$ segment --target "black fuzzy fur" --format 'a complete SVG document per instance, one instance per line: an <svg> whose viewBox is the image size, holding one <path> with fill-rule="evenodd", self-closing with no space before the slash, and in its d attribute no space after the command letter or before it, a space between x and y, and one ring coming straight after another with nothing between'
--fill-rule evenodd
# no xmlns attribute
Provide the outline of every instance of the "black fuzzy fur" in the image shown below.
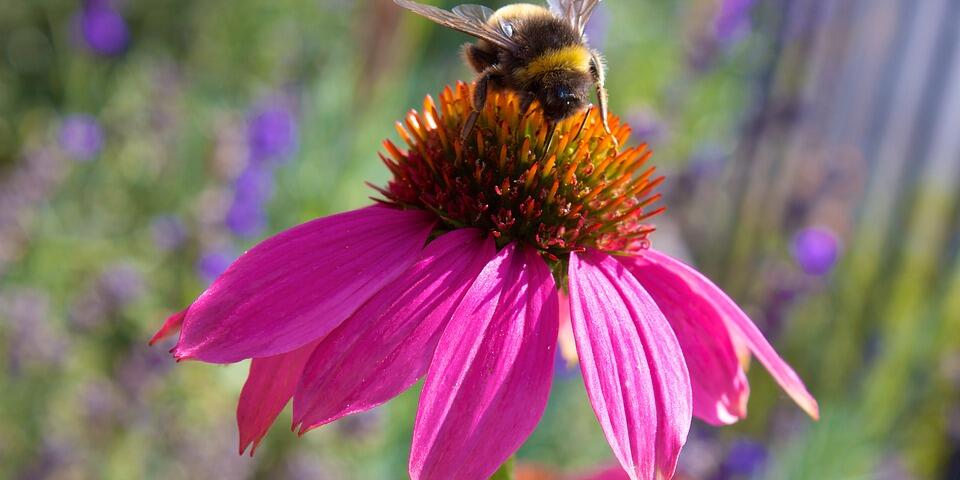
<svg viewBox="0 0 960 480"><path fill-rule="evenodd" d="M587 105L590 88L595 82L591 72L559 71L545 74L533 79L522 78L518 72L548 51L574 46L585 46L580 34L564 20L545 15L509 19L514 27L513 40L520 46L516 51L503 49L483 40L464 46L464 55L470 65L479 74L477 85L510 90L519 93L528 106L531 99L538 100L548 121L555 122L562 120L581 110ZM477 110L481 109L486 98L486 91L474 93L474 105ZM560 97L564 91L576 96L573 100L564 101Z"/></svg>

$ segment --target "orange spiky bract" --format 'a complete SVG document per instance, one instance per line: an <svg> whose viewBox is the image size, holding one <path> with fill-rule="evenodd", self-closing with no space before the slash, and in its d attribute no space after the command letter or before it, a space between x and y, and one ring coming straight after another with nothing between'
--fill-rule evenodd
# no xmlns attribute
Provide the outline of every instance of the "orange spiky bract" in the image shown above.
<svg viewBox="0 0 960 480"><path fill-rule="evenodd" d="M536 247L552 262L564 261L570 252L592 248L615 253L648 247L648 236L655 228L645 222L665 208L651 206L661 198L654 191L664 177L653 178L653 166L637 175L651 155L645 143L616 153L612 136L605 133L596 110L590 110L559 123L550 146L546 144L548 126L538 108L521 117L518 97L508 92L491 93L471 135L462 142L460 132L472 107L469 86L459 82L455 88L448 87L441 93L439 105L427 95L421 112L412 111L395 127L407 147L405 152L389 140L383 142L387 153L380 156L394 177L385 188L376 188L385 198L375 200L407 208L421 208L434 212L441 220L441 230L472 227L489 231L501 246L516 241ZM610 126L620 145L625 145L631 129L611 115Z"/></svg>

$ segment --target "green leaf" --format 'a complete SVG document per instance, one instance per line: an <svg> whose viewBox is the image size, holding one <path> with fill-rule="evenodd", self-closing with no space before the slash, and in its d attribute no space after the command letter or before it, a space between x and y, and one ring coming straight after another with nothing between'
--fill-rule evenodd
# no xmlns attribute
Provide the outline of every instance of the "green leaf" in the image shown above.
<svg viewBox="0 0 960 480"><path fill-rule="evenodd" d="M494 474L489 480L514 480L514 473L515 459L512 455Z"/></svg>

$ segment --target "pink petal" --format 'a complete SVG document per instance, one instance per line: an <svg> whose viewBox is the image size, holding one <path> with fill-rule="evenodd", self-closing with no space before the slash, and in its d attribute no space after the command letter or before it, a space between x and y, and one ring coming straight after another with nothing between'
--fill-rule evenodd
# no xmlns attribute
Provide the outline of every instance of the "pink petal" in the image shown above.
<svg viewBox="0 0 960 480"><path fill-rule="evenodd" d="M240 395L237 410L237 418L240 440L240 455L252 444L250 455L252 456L263 437L293 395L308 358L315 348L318 341L314 341L293 351L271 357L253 359L251 363L249 373Z"/></svg>
<svg viewBox="0 0 960 480"><path fill-rule="evenodd" d="M608 467L586 475L578 476L578 480L627 480L631 478L627 472L625 472L621 466L617 465L617 466Z"/></svg>
<svg viewBox="0 0 960 480"><path fill-rule="evenodd" d="M409 471L413 479L488 478L523 442L536 426L546 405L552 378L557 331L557 291L549 268L535 251L511 244L505 248L486 266L465 296L440 340L425 383L415 424Z"/></svg>
<svg viewBox="0 0 960 480"><path fill-rule="evenodd" d="M731 424L746 416L746 405L749 395L749 385L722 317L722 313L707 299L693 290L680 276L643 256L619 258L620 262L624 264L653 298L666 317L678 339L691 376L694 415L713 425Z"/></svg>
<svg viewBox="0 0 960 480"><path fill-rule="evenodd" d="M187 309L185 309L172 315L167 318L161 327L153 336L149 342L149 345L153 345L167 337L177 332L180 328L187 313Z"/></svg>
<svg viewBox="0 0 960 480"><path fill-rule="evenodd" d="M403 211L378 205L314 220L283 232L260 243L235 261L189 308L174 355L179 359L192 358L215 363L231 363L247 358L271 356L294 350L330 332L376 292L396 279L417 257L433 225L430 215L421 211Z"/></svg>
<svg viewBox="0 0 960 480"><path fill-rule="evenodd" d="M616 456L632 479L672 478L678 456L688 434L692 413L690 380L677 339L654 301L626 268L609 255L599 252L571 253L569 269L569 286L571 305L571 317L587 393L604 433Z"/></svg>
<svg viewBox="0 0 960 480"><path fill-rule="evenodd" d="M451 315L465 293L480 272L496 253L493 241L479 229L460 229L447 234L431 242L421 254L421 259L404 275L404 279L386 287L322 341L310 359L294 399L294 423L302 423L301 433L351 413L366 410L385 402L408 388L426 373L438 341Z"/></svg>
<svg viewBox="0 0 960 480"><path fill-rule="evenodd" d="M817 402L807 390L802 381L792 368L778 355L759 330L729 296L708 279L691 267L663 253L650 249L639 254L650 262L659 265L662 269L672 272L687 285L689 289L711 302L716 310L721 313L726 326L736 342L743 341L793 400L807 413L815 419L819 418L819 410Z"/></svg>

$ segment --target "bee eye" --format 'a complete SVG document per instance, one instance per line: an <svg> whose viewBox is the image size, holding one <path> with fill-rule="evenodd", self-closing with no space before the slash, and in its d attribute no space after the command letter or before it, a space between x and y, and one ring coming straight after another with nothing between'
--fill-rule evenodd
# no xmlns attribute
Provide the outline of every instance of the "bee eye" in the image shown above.
<svg viewBox="0 0 960 480"><path fill-rule="evenodd" d="M572 107L576 102L576 95L573 90L565 86L559 86L556 91L556 98L558 103L566 107Z"/></svg>

